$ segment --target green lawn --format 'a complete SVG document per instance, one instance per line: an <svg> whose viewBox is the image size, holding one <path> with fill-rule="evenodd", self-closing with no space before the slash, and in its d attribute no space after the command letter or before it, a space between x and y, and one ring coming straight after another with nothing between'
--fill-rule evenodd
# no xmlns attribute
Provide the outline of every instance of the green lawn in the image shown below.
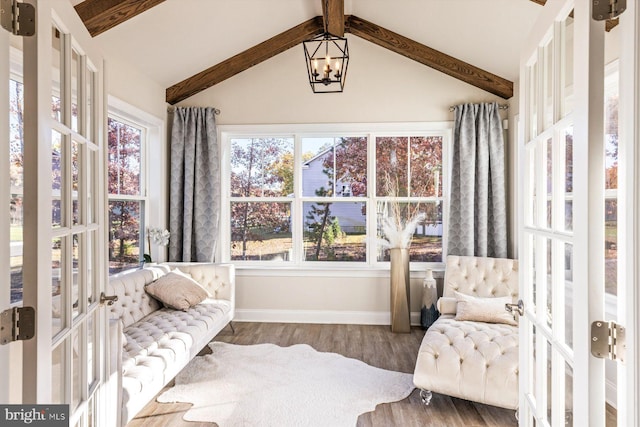
<svg viewBox="0 0 640 427"><path fill-rule="evenodd" d="M10 240L13 241L22 241L23 239L23 226L21 225L10 226Z"/></svg>

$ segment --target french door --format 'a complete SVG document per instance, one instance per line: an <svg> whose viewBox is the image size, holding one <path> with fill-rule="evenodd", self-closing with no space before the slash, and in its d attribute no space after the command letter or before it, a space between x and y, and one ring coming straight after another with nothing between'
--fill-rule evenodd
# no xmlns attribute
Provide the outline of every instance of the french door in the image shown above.
<svg viewBox="0 0 640 427"><path fill-rule="evenodd" d="M520 294L526 309L520 325L520 426L621 426L639 425L636 403L638 395L637 347L638 269L637 262L638 204L638 181L633 179L639 155L633 151L638 141L637 121L638 107L638 62L637 11L634 2L627 2L628 7L615 31L629 36L618 52L621 70L620 83L627 95L620 94L620 103L616 105L620 138L615 139L615 190L610 182L614 163L608 161L614 142L605 139L605 48L605 22L592 20L590 0L551 0L546 3L523 51L520 69L520 109L522 120L519 150L520 187L519 222ZM592 343L610 339L592 336L592 324L605 328L610 320L616 320L626 337L626 349L621 345L615 348L612 379L605 376L605 352L592 347ZM605 389L612 384L617 395L608 405L605 401ZM604 286L612 274L615 279L617 296ZM605 253L615 253L615 263L610 257L605 261Z"/></svg>
<svg viewBox="0 0 640 427"><path fill-rule="evenodd" d="M0 29L0 76L0 150L4 153L9 153L9 116L9 51L10 42L13 35ZM0 313L10 309L10 250L11 246L10 231L10 215L0 215L0 222L0 259ZM10 173L7 166L0 168L0 198L5 201L10 200ZM19 344L9 343L0 346L0 366L9 366L11 354L17 352ZM12 403L10 395L12 377L5 375L0 382L0 403ZM10 374L7 370L2 370L3 374ZM10 209L5 203L3 209Z"/></svg>
<svg viewBox="0 0 640 427"><path fill-rule="evenodd" d="M1 194L9 204L9 221L2 215L3 256L0 307L35 307L35 337L3 346L0 358L10 358L18 363L0 365L2 377L11 379L6 402L29 404L68 404L71 426L91 426L108 419L116 411L108 406L108 395L104 392L106 355L106 312L100 305L100 295L106 280L105 259L105 196L103 154L104 126L104 97L103 60L92 45L92 41L69 1L28 0L35 8L35 35L22 37L3 32L0 41L3 66L0 114L9 118L9 127L1 127L4 155L0 156L4 161Z"/></svg>

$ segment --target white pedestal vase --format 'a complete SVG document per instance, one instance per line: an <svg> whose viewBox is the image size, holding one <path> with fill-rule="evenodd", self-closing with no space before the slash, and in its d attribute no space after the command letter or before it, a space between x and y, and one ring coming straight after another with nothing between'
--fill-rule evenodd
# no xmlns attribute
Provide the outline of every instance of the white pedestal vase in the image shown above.
<svg viewBox="0 0 640 427"><path fill-rule="evenodd" d="M392 332L401 333L410 333L410 286L409 263L409 248L390 248L390 302L391 328Z"/></svg>
<svg viewBox="0 0 640 427"><path fill-rule="evenodd" d="M436 307L437 297L437 291L436 282L433 277L432 270L428 269L426 272L423 284L422 302L421 311L421 321L420 321L422 329L427 330L435 321L439 317L439 313Z"/></svg>

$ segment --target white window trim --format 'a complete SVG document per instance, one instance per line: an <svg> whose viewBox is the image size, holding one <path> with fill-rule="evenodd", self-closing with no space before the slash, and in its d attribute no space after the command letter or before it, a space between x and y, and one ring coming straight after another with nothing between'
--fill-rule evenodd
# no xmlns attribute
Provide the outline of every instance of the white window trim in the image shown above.
<svg viewBox="0 0 640 427"><path fill-rule="evenodd" d="M370 141L379 136L391 136L443 135L443 159L444 167L450 169L451 165L450 149L452 141L453 121L434 122L370 123L295 124L218 125L218 135L221 164L221 192L220 239L217 246L216 260L234 263L238 269L245 270L249 275L262 274L279 276L286 275L298 275L302 272L338 277L363 277L387 275L389 262L380 262L375 259L375 246L367 244L367 262L333 262L303 261L294 258L293 262L232 261L230 255L230 182L226 177L230 175L231 138L289 137L294 138L296 154L300 147L300 137L345 136L366 136ZM449 183L450 173L446 173L443 184L443 258L446 253L446 233L448 222ZM444 269L444 261L439 263L411 262L411 269L418 272L427 268ZM375 208L371 203L367 203L368 215L375 214ZM294 170L294 179L298 182L301 178L298 166ZM368 161L368 173L371 177L375 165ZM369 159L373 158L371 152L376 153L373 144L369 144ZM308 198L286 199L294 203L300 203ZM366 201L373 200L371 195ZM296 155L296 163L300 156Z"/></svg>
<svg viewBox="0 0 640 427"><path fill-rule="evenodd" d="M142 143L142 186L143 194L139 196L117 196L117 199L143 200L145 204L143 220L143 234L147 227L153 227L168 228L167 217L167 204L166 197L168 185L167 148L165 126L165 121L142 110L112 95L108 95L107 106L107 117L113 117L130 123L135 127L143 128L144 135ZM154 261L162 262L167 260L166 250L155 248ZM143 245L145 251L147 246Z"/></svg>

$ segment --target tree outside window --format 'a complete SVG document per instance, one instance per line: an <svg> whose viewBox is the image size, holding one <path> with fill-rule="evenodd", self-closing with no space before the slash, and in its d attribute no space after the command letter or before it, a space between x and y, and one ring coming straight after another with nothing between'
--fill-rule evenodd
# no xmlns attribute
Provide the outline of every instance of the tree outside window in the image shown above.
<svg viewBox="0 0 640 427"><path fill-rule="evenodd" d="M293 194L293 140L289 138L248 138L231 140L231 162L230 185L231 197L230 214L231 260L287 260L291 257L292 239L290 222L291 208L290 198Z"/></svg>
<svg viewBox="0 0 640 427"><path fill-rule="evenodd" d="M144 212L146 197L146 192L143 186L144 182L143 163L143 150L144 130L118 118L108 117L108 182L109 202L108 206L109 214L109 273L113 274L139 265L144 249Z"/></svg>

